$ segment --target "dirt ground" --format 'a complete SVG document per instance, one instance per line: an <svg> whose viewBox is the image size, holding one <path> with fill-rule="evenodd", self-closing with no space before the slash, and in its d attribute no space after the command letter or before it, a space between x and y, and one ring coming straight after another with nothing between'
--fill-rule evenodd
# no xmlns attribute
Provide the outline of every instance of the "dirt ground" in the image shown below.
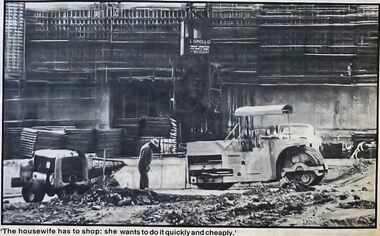
<svg viewBox="0 0 380 236"><path fill-rule="evenodd" d="M297 226L348 227L375 227L375 166L372 161L362 160L336 178L328 180L317 186L310 187L297 183L256 184L242 189L229 190L224 192L220 191L210 194L201 190L187 190L179 194L116 188L108 190L97 188L83 195L75 195L61 200L54 198L42 203L30 204L5 200L3 204L3 223L30 223L63 224L160 225L175 225L198 226L202 225L247 226L257 227L264 226Z"/></svg>

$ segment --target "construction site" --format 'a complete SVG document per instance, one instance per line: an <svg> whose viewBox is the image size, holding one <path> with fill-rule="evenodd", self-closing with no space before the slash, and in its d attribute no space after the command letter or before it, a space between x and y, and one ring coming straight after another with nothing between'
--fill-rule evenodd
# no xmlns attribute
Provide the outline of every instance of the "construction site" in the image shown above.
<svg viewBox="0 0 380 236"><path fill-rule="evenodd" d="M43 7L36 3L6 2L5 17L3 99L3 187L2 224L55 224L172 225L188 226L211 225L265 227L269 226L312 227L376 227L377 122L379 5L310 4L154 3L50 3ZM152 151L147 173L150 181L148 190L141 190L141 158L148 143ZM72 185L81 185L80 189L72 189Z"/></svg>

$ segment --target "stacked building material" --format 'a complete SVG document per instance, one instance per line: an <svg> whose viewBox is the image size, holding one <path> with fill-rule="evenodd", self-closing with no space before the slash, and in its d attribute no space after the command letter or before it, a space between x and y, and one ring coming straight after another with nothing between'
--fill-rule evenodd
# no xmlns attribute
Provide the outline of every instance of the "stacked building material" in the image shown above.
<svg viewBox="0 0 380 236"><path fill-rule="evenodd" d="M148 117L146 118L121 118L116 121L116 127L124 129L123 140L123 147L122 154L128 156L134 156L139 155L139 151L142 145L150 140L150 139L155 138L159 139L162 144L161 151L169 153L176 150L177 142L177 137L178 133L177 124L176 120L170 118Z"/></svg>
<svg viewBox="0 0 380 236"><path fill-rule="evenodd" d="M115 127L119 128L123 128L126 132L129 138L136 138L141 135L140 125L141 119L137 118L119 118L121 119L117 119Z"/></svg>
<svg viewBox="0 0 380 236"><path fill-rule="evenodd" d="M65 132L64 148L66 149L73 150L79 150L85 153L94 152L96 150L94 142L95 142L93 129L66 129Z"/></svg>
<svg viewBox="0 0 380 236"><path fill-rule="evenodd" d="M126 118L118 119L116 123L116 127L125 129L129 137L134 137L135 138L143 136L157 137L172 138L176 138L178 133L177 128L177 123L175 119L170 118L149 117L145 118Z"/></svg>
<svg viewBox="0 0 380 236"><path fill-rule="evenodd" d="M104 150L106 150L106 157L112 158L113 157L117 157L121 155L122 132L122 129L96 129L96 152L99 157L103 157L104 153Z"/></svg>
<svg viewBox="0 0 380 236"><path fill-rule="evenodd" d="M167 118L160 118L151 117L143 119L144 123L143 124L143 136L153 136L169 138L171 135L172 129L175 128L175 130L173 130L173 135L175 134L176 130L176 123L173 119ZM172 127L174 123L175 127Z"/></svg>
<svg viewBox="0 0 380 236"><path fill-rule="evenodd" d="M23 128L20 139L20 155L27 158L31 158L35 150L44 149L54 149L63 148L63 143L64 131L58 131L40 130L29 128Z"/></svg>
<svg viewBox="0 0 380 236"><path fill-rule="evenodd" d="M4 149L7 149L7 154L9 154L8 158L13 159L18 158L20 152L19 148L20 144L21 131L22 133L23 128L19 127L11 127L6 130L6 142L4 145Z"/></svg>
<svg viewBox="0 0 380 236"><path fill-rule="evenodd" d="M74 126L34 126L31 128L41 130L52 130L50 131L59 130L75 129L77 128Z"/></svg>

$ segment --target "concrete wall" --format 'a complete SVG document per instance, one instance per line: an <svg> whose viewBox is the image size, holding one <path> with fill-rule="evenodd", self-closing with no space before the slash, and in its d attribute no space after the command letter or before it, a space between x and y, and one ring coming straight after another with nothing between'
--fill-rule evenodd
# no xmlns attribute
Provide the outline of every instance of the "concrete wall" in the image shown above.
<svg viewBox="0 0 380 236"><path fill-rule="evenodd" d="M148 173L150 185L148 186L153 189L184 189L186 180L185 165L185 158L153 158L151 165L151 169ZM115 179L119 182L121 187L135 188L139 188L140 176L138 169L138 163L139 159L131 159L125 159L127 166L123 168L114 175Z"/></svg>
<svg viewBox="0 0 380 236"><path fill-rule="evenodd" d="M377 94L376 83L370 85L352 86L312 85L297 85L287 86L283 85L271 86L232 86L223 90L223 96L224 127L228 127L233 120L233 111L238 107L248 105L292 104L294 109L293 113L290 117L290 122L295 122L310 123L318 129L375 129L377 117ZM264 119L259 117L255 121L256 125L261 125L265 126L278 123L285 123L287 119L273 116L269 116Z"/></svg>

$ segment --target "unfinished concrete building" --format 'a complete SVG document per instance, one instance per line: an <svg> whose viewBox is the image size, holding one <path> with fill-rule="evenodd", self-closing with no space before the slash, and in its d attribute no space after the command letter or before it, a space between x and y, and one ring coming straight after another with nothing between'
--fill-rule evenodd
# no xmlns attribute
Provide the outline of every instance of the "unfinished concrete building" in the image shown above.
<svg viewBox="0 0 380 236"><path fill-rule="evenodd" d="M4 78L3 82L4 90L4 118L6 122L13 122L20 119L22 105L21 98L21 88L24 77L25 70L24 69L24 59L25 21L24 15L25 9L25 3L10 2L6 4L4 31L5 32L4 62L3 66L4 72Z"/></svg>
<svg viewBox="0 0 380 236"><path fill-rule="evenodd" d="M61 9L45 11L32 11L28 12L27 43L27 65L28 77L26 86L28 89L27 98L36 98L30 100L30 107L25 112L25 120L34 121L39 124L44 122L82 126L89 126L101 123L106 126L114 125L120 118L150 116L169 116L171 109L171 81L173 77L171 61L179 57L179 38L180 22L185 13L181 9L163 8L131 8L123 4L108 4L102 3L84 7L83 9ZM33 92L34 87L40 91ZM40 90L46 88L45 93Z"/></svg>
<svg viewBox="0 0 380 236"><path fill-rule="evenodd" d="M257 105L287 103L293 104L295 114L292 119L293 122L309 123L320 129L326 140L334 142L338 136L346 140L350 139L349 133L356 129L376 129L376 109L377 103L376 99L377 73L378 6L305 4L264 4L259 7L256 17L257 31L257 67L256 74L252 76L236 76L231 80L223 77L225 95L224 104L224 127L229 127L233 120L232 112L237 107L245 105Z"/></svg>
<svg viewBox="0 0 380 236"><path fill-rule="evenodd" d="M233 112L238 106L290 103L295 109L292 121L312 124L317 128L336 137L356 129L376 129L376 98L377 74L378 6L358 5L286 4L200 4L195 11L208 16L203 32L197 31L193 37L210 40L210 49L201 74L190 76L191 83L179 83L185 77L181 65L181 30L186 19L196 22L195 18L189 18L189 9L185 4L144 7L133 7L127 3L96 3L91 5L60 8L45 10L28 10L26 30L26 80L22 90L24 105L19 119L11 122L13 126L28 127L38 125L70 125L78 127L123 127L130 124L131 119L146 117L175 117L191 131L187 140L222 138L231 128L234 121ZM182 106L186 110L181 112L181 98L175 94L198 97L197 101L183 99ZM189 122L182 118L195 115L200 116Z"/></svg>

